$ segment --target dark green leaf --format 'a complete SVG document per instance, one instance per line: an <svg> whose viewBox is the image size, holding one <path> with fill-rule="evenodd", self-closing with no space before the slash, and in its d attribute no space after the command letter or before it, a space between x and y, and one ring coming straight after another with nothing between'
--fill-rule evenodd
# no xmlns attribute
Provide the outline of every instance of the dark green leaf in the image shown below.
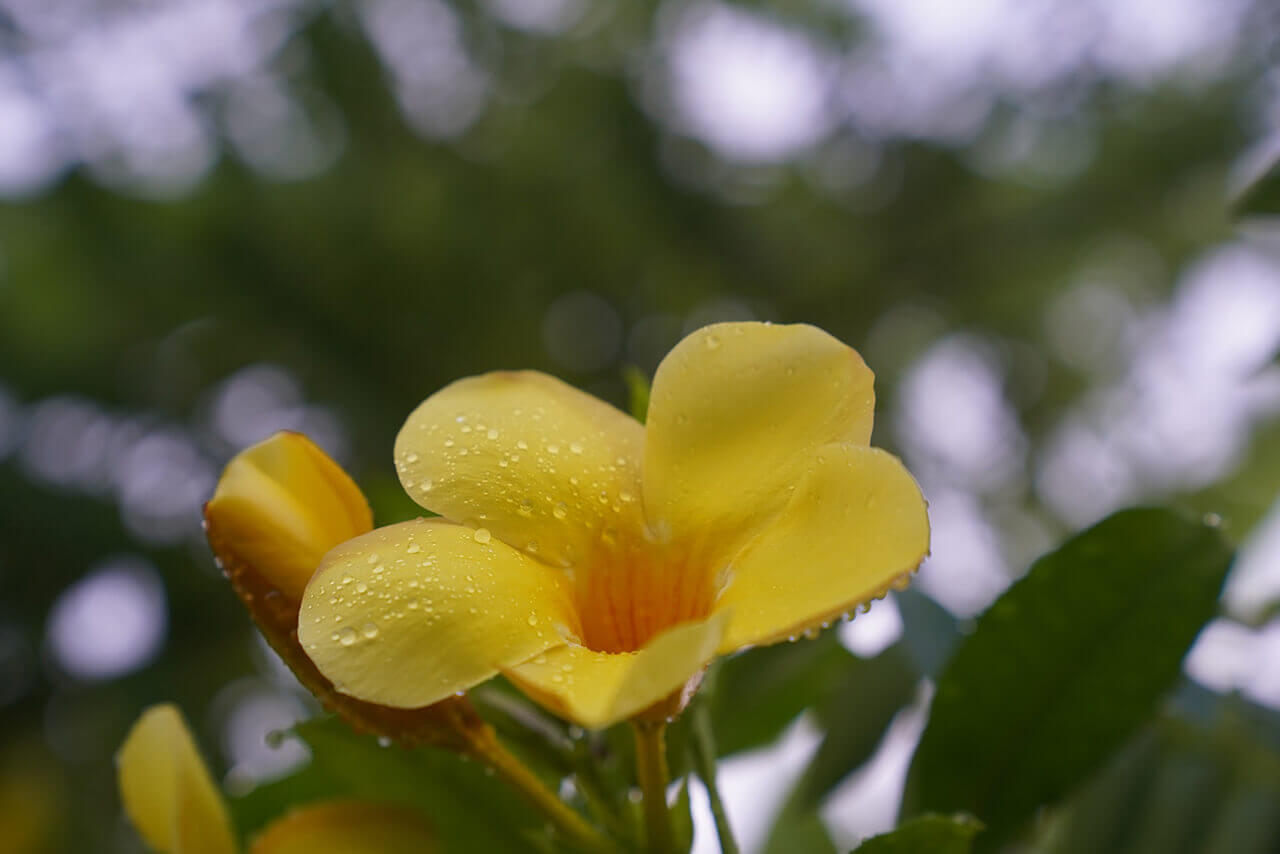
<svg viewBox="0 0 1280 854"><path fill-rule="evenodd" d="M988 828L981 845L993 845L1015 832L1039 806L1056 801L1104 761L1149 716L1157 701L1176 683L1181 659L1204 623L1215 613L1217 599L1232 553L1216 529L1160 508L1122 511L1077 536L1040 560L981 617L974 633L961 645L939 681L931 716L910 770L903 813L962 810L980 816Z"/></svg>
<svg viewBox="0 0 1280 854"><path fill-rule="evenodd" d="M971 850L973 838L983 827L982 823L965 815L946 816L938 815L924 815L903 823L894 831L868 838L856 850L856 854L966 854Z"/></svg>
<svg viewBox="0 0 1280 854"><path fill-rule="evenodd" d="M914 589L908 589L894 594L904 623L902 643L921 672L930 676L936 676L942 671L962 636L954 616L930 597Z"/></svg>
<svg viewBox="0 0 1280 854"><path fill-rule="evenodd" d="M529 838L542 832L545 822L518 795L478 764L439 750L406 751L397 747L381 747L375 738L355 734L337 718L322 718L299 724L294 730L312 750L312 762L292 775L232 801L239 825L248 835L289 808L320 799L350 797L407 805L420 809L437 834L444 851L530 851Z"/></svg>

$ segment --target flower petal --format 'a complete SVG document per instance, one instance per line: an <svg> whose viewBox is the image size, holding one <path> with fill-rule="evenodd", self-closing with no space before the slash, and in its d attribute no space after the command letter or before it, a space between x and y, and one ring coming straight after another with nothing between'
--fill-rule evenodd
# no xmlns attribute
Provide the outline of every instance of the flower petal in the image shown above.
<svg viewBox="0 0 1280 854"><path fill-rule="evenodd" d="M224 802L199 754L193 738L176 707L166 704L148 708L134 725L116 756L119 789L126 812L144 840L153 848L166 854L234 854L237 848Z"/></svg>
<svg viewBox="0 0 1280 854"><path fill-rule="evenodd" d="M424 507L456 522L489 529L500 539L553 564L568 565L586 561L602 536L629 535L642 529L638 472L644 432L640 424L620 411L552 377L535 372L499 372L456 381L430 397L412 413L396 439L396 465L406 492Z"/></svg>
<svg viewBox="0 0 1280 854"><path fill-rule="evenodd" d="M804 325L777 326L759 323L724 323L705 327L685 338L664 359L655 374L648 416L644 464L644 495L649 521L660 532L681 538L706 537L708 532L742 531L777 511L814 450L830 442L868 444L874 407L873 375L855 351L816 327Z"/></svg>
<svg viewBox="0 0 1280 854"><path fill-rule="evenodd" d="M250 849L251 854L416 854L436 850L435 838L421 813L408 807L352 801L337 801L308 806L295 810L269 825L255 840Z"/></svg>
<svg viewBox="0 0 1280 854"><path fill-rule="evenodd" d="M529 558L487 534L444 521L420 519L377 529L343 544L327 554L303 597L297 633L304 649L338 691L377 704L408 708L431 704L485 680L499 670L563 643L563 634L576 630L562 573Z"/></svg>
<svg viewBox="0 0 1280 854"><path fill-rule="evenodd" d="M601 729L642 712L680 690L714 657L729 621L729 614L719 613L706 620L682 624L658 635L639 651L632 653L601 653L573 644L560 647L516 666L504 668L504 674L533 699L556 714L590 729Z"/></svg>
<svg viewBox="0 0 1280 854"><path fill-rule="evenodd" d="M281 431L235 456L226 468L206 509L206 518L221 546L234 552L234 557L257 571L293 601L297 601L323 555L336 544L370 530L373 520L366 500L349 476L305 435Z"/></svg>
<svg viewBox="0 0 1280 854"><path fill-rule="evenodd" d="M732 609L733 617L721 648L725 653L746 645L774 642L810 629L881 595L916 568L929 550L929 527L925 502L916 482L896 458L880 449L834 444L818 451L785 510L732 560L730 582L715 607Z"/></svg>

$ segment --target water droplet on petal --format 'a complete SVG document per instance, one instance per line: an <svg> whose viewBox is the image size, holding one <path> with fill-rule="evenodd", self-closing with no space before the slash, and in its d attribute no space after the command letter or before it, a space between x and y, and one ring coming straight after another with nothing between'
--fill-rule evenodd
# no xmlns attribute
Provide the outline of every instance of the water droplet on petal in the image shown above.
<svg viewBox="0 0 1280 854"><path fill-rule="evenodd" d="M377 637L379 630L376 624L372 622L369 622L364 624L361 630L361 633L365 638L370 639Z"/></svg>
<svg viewBox="0 0 1280 854"><path fill-rule="evenodd" d="M482 544L486 544L490 542L492 536L490 531L486 528L478 528L473 532L473 537L476 542Z"/></svg>
<svg viewBox="0 0 1280 854"><path fill-rule="evenodd" d="M407 554L417 554L420 550L420 546L416 543L410 543L406 549Z"/></svg>
<svg viewBox="0 0 1280 854"><path fill-rule="evenodd" d="M337 638L339 643L344 646L351 646L356 642L357 638L355 630L350 627L345 627L338 633Z"/></svg>
<svg viewBox="0 0 1280 854"><path fill-rule="evenodd" d="M409 464L415 463L419 460L419 456L415 453L409 453L405 458L406 462L411 463Z"/></svg>
<svg viewBox="0 0 1280 854"><path fill-rule="evenodd" d="M556 519L561 520L565 519L567 515L567 505L563 502L559 502L553 510L553 514Z"/></svg>
<svg viewBox="0 0 1280 854"><path fill-rule="evenodd" d="M486 433L487 438L490 440L496 440L499 435L499 430L490 428Z"/></svg>
<svg viewBox="0 0 1280 854"><path fill-rule="evenodd" d="M581 454L583 451L583 444L576 442L574 442L569 445L570 451L574 454Z"/></svg>
<svg viewBox="0 0 1280 854"><path fill-rule="evenodd" d="M560 451L560 445L552 443L545 446L548 452L553 455L558 455Z"/></svg>
<svg viewBox="0 0 1280 854"><path fill-rule="evenodd" d="M705 339L706 348L712 350L719 348L721 344L721 340L719 336L715 334L708 334Z"/></svg>

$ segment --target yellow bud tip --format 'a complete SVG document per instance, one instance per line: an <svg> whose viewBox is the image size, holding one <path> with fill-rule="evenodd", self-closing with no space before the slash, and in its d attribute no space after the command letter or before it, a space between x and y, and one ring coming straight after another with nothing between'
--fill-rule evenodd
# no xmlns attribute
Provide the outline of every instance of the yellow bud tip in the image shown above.
<svg viewBox="0 0 1280 854"><path fill-rule="evenodd" d="M365 498L348 474L305 435L282 431L236 455L227 466L204 512L209 538L217 556L226 563L236 562L250 568L292 601L300 601L307 583L325 553L339 544L372 529L372 516Z"/></svg>

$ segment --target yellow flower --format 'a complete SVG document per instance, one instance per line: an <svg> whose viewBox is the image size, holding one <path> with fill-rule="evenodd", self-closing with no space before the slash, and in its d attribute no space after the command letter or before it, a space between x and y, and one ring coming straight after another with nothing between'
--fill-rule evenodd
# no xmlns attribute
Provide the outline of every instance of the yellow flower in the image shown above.
<svg viewBox="0 0 1280 854"><path fill-rule="evenodd" d="M179 711L172 705L158 705L146 710L131 730L117 755L118 784L125 811L148 846L164 854L235 854L239 850L224 801L205 764ZM250 854L412 854L434 850L434 837L419 814L406 808L354 801L339 801L301 807L264 829L250 848Z"/></svg>
<svg viewBox="0 0 1280 854"><path fill-rule="evenodd" d="M357 537L328 552L304 593L297 632L306 652L341 692L397 708L428 705L501 673L546 707L589 728L602 727L649 710L672 713L714 655L790 638L825 624L905 581L928 551L928 521L921 491L897 459L869 445L874 405L873 376L856 352L815 327L737 323L709 326L687 337L664 359L655 376L646 425L545 374L496 373L460 380L431 396L412 413L396 440L395 461L402 483L414 500L442 517L395 524Z"/></svg>

